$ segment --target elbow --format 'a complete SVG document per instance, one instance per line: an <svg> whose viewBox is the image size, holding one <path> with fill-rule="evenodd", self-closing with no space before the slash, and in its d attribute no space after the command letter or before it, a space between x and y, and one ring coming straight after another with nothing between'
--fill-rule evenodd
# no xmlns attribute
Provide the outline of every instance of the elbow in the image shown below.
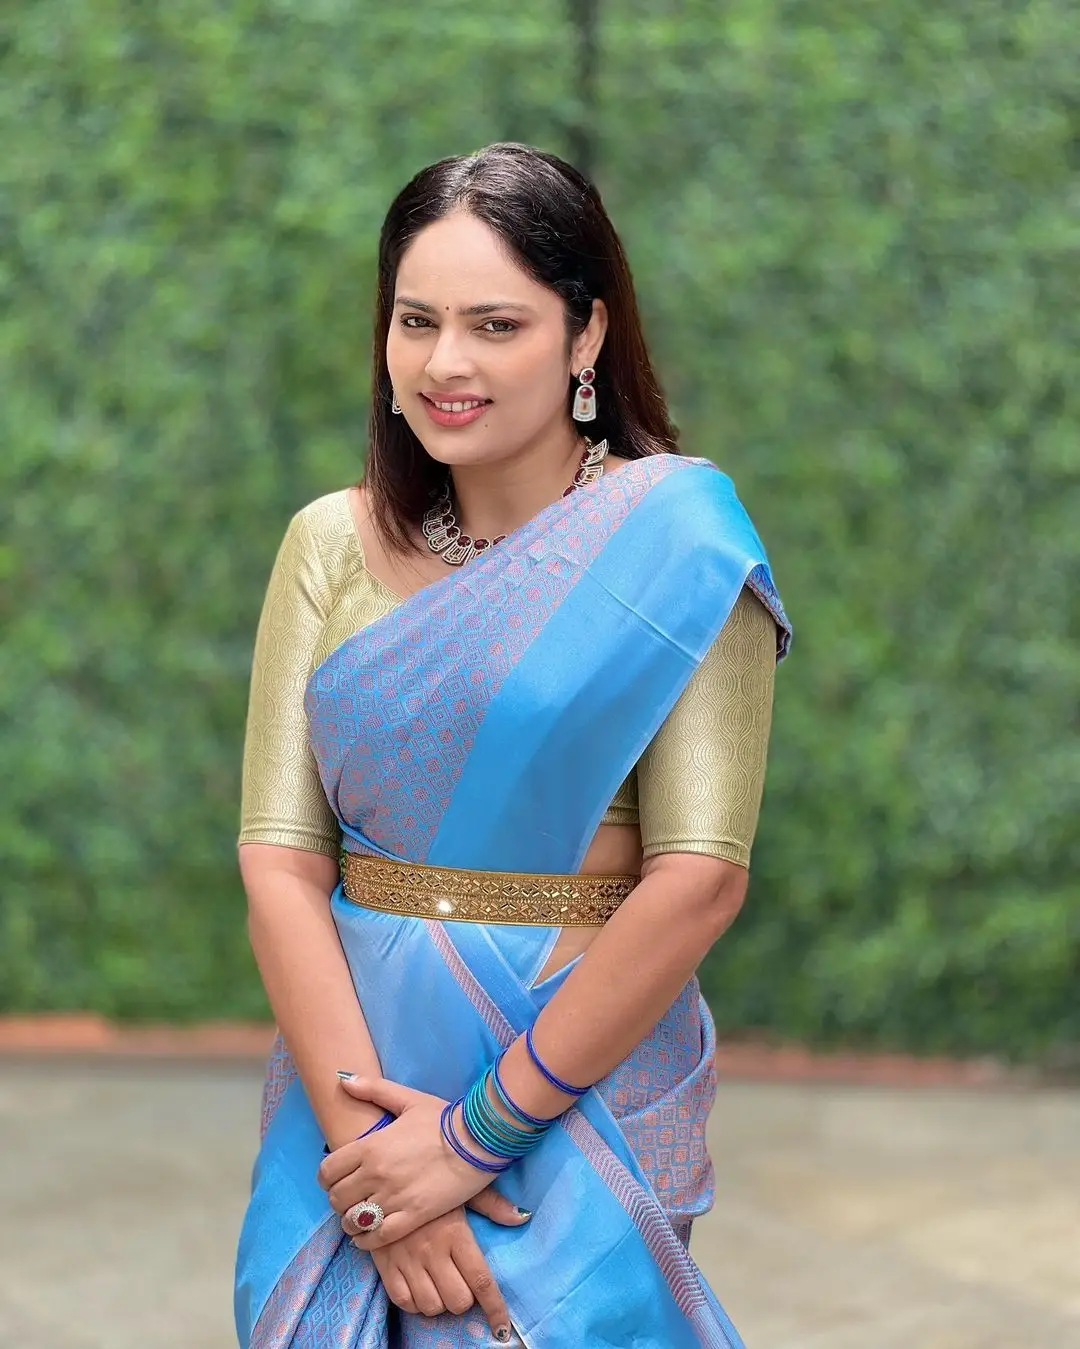
<svg viewBox="0 0 1080 1349"><path fill-rule="evenodd" d="M321 912L328 910L329 900L337 882L338 868L337 860L322 854L281 846L246 842L239 849L239 867L248 902L248 928L275 919L280 912L294 913L299 904L305 903Z"/></svg>
<svg viewBox="0 0 1080 1349"><path fill-rule="evenodd" d="M722 863L723 871L706 890L703 899L706 925L714 932L714 941L733 924L744 904L748 886L748 873L746 869L731 863Z"/></svg>
<svg viewBox="0 0 1080 1349"><path fill-rule="evenodd" d="M747 869L727 860L702 855L673 853L660 855L648 860L643 869L643 879L656 877L662 879L668 892L679 894L689 911L688 915L696 930L708 934L710 944L721 936L735 921L745 902L749 876Z"/></svg>

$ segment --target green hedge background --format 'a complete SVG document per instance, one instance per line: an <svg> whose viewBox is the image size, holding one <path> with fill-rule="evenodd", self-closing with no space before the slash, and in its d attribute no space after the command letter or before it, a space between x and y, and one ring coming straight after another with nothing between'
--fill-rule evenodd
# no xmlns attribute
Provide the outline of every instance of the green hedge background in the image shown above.
<svg viewBox="0 0 1080 1349"><path fill-rule="evenodd" d="M687 448L731 471L767 542L798 638L779 680L770 776L748 909L708 962L705 981L723 1034L748 1026L811 1040L1048 1058L1080 1044L1080 442L1080 110L1076 10L1072 0L896 0L886 7L804 0L543 0L350 4L342 0L171 0L35 0L0 15L0 502L0 736L0 1007L96 1009L127 1018L261 1015L265 1007L248 951L233 850L246 679L260 595L286 519L304 501L356 478L363 459L376 231L392 193L423 163L500 138L526 139L574 157L595 175L631 255L651 335Z"/></svg>

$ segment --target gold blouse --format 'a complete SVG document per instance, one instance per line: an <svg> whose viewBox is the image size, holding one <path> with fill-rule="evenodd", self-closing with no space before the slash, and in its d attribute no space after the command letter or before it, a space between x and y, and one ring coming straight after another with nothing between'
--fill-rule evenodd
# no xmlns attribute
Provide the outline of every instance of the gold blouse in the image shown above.
<svg viewBox="0 0 1080 1349"><path fill-rule="evenodd" d="M403 602L367 569L345 490L318 499L298 513L290 523L273 568L256 637L244 755L240 842L269 843L338 856L340 829L323 792L311 746L304 704L305 687L312 671L341 643ZM694 852L724 858L747 868L760 805L771 717L776 648L775 620L749 590L744 590L718 637L604 816L604 823L639 824L645 858L663 852Z"/></svg>

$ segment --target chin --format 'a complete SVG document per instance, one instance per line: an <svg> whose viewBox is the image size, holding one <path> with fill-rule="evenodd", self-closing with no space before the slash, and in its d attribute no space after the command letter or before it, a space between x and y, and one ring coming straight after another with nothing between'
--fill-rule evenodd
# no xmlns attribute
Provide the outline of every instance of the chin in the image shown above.
<svg viewBox="0 0 1080 1349"><path fill-rule="evenodd" d="M494 447L489 443L470 442L458 432L441 435L432 435L429 427L424 427L424 435L412 427L418 439L430 458L448 467L471 466L494 462L506 456L499 453L499 447Z"/></svg>
<svg viewBox="0 0 1080 1349"><path fill-rule="evenodd" d="M433 444L420 441L424 449L431 459L450 468L476 465L494 460L498 456L479 450L472 450L462 447Z"/></svg>

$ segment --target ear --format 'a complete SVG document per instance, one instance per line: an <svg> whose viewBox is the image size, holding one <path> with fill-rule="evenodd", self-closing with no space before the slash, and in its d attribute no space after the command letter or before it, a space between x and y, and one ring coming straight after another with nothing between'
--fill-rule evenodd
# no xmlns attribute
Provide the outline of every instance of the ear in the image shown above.
<svg viewBox="0 0 1080 1349"><path fill-rule="evenodd" d="M571 347L571 371L574 375L583 368L594 366L604 343L608 325L608 313L606 305L603 300L597 298L592 301L592 313L586 327L574 341Z"/></svg>

